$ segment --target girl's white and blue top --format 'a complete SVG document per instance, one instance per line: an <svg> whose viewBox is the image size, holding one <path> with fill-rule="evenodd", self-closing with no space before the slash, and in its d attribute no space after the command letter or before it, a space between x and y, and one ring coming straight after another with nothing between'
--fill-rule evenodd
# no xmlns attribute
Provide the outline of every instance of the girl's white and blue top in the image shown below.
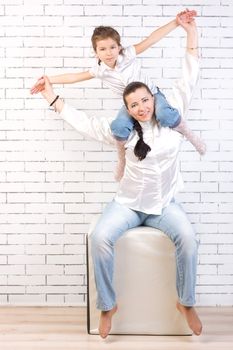
<svg viewBox="0 0 233 350"><path fill-rule="evenodd" d="M125 145L126 151L126 163L124 175L119 184L119 187L115 196L116 201L134 210L140 211L149 214L160 215L163 208L167 206L178 191L182 189L183 183L180 172L179 156L179 152L183 137L180 133L172 129L165 127L159 127L152 117L153 121L140 123L142 127L144 135L144 141L152 148L145 159L140 162L134 153L134 147L138 140L138 136L135 130L131 133L129 139ZM63 111L59 114L80 133L85 136L113 146L115 145L115 140L111 132L110 126L112 119L108 118L92 117L88 117L86 113L78 110L64 103ZM175 81L170 95L168 95L167 99L171 106L178 109L183 119L189 106L194 88L198 79L199 67L198 59L186 52L182 66L182 74L181 78Z"/></svg>

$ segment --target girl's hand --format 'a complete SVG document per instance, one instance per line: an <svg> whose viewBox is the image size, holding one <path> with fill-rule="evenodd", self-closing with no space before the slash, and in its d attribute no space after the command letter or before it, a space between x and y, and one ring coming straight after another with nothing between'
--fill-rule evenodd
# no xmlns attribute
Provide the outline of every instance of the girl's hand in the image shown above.
<svg viewBox="0 0 233 350"><path fill-rule="evenodd" d="M191 11L187 9L186 10L181 12L176 16L176 20L179 25L182 24L179 22L185 23L189 23L193 21L195 16L197 16L197 12L195 10L191 10Z"/></svg>
<svg viewBox="0 0 233 350"><path fill-rule="evenodd" d="M197 14L196 11L189 11L187 8L186 10L179 13L176 17L176 21L178 25L182 26L185 31L187 32L192 31L196 31L196 24L194 16L198 15Z"/></svg>
<svg viewBox="0 0 233 350"><path fill-rule="evenodd" d="M45 81L44 77L42 77L38 79L34 86L30 89L30 93L32 94L36 94L44 90L45 88Z"/></svg>

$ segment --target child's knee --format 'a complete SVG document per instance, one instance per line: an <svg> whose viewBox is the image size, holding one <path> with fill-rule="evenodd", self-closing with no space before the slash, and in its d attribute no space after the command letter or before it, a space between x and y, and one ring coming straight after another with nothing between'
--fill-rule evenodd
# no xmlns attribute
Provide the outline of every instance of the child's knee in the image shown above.
<svg viewBox="0 0 233 350"><path fill-rule="evenodd" d="M159 91L155 94L155 112L157 121L159 122L161 126L166 127L174 128L174 127L178 126L181 120L181 117L178 110L177 109L172 107L167 101L165 95Z"/></svg>
<svg viewBox="0 0 233 350"><path fill-rule="evenodd" d="M133 122L132 124L130 123L124 125L121 120L115 119L111 124L111 130L114 137L118 140L127 140L130 134L133 129Z"/></svg>

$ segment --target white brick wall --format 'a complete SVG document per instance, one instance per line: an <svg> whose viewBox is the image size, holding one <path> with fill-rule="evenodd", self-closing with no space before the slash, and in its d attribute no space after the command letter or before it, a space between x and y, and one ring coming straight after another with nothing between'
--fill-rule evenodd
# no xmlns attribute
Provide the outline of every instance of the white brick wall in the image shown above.
<svg viewBox="0 0 233 350"><path fill-rule="evenodd" d="M99 213L106 202L110 201L116 189L112 173L116 155L106 147L82 138L79 134L52 112L48 111L46 103L38 96L31 97L28 90L38 77L45 73L49 75L81 70L92 65L90 38L94 27L101 24L115 26L122 35L122 43L136 43L155 28L171 20L177 12L187 7L194 8L200 16L197 20L199 29L202 64L200 82L195 94L188 117L190 126L202 135L208 145L208 153L201 159L188 142L184 144L181 160L181 166L186 184L184 192L179 195L201 241L197 285L197 300L199 305L233 305L233 137L233 102L232 98L233 76L233 27L233 6L231 0L189 0L185 1L167 0L0 0L0 137L1 141L0 158L0 303L5 304L82 304L86 302L85 249L84 237L93 213ZM172 80L179 75L180 61L185 43L184 33L179 28L141 56L142 65L166 93ZM107 116L115 113L121 102L96 79L74 85L57 87L57 91L76 107L86 109L88 113Z"/></svg>

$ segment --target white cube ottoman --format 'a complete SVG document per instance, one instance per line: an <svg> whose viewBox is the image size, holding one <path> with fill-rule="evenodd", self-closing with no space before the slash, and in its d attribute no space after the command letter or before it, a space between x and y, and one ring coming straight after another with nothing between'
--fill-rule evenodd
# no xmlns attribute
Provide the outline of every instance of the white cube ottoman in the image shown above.
<svg viewBox="0 0 233 350"><path fill-rule="evenodd" d="M136 228L128 230L117 242L115 248L114 275L114 284L116 293L118 309L117 313L113 316L111 334L164 335L190 335L192 334L184 318L176 308L177 294L176 287L175 252L174 245L164 233L154 228L140 226ZM89 236L87 234L87 257L88 291L88 309L87 326L89 334L98 334L98 327L100 311L96 309L96 292L93 268L90 249L91 244ZM90 229L89 234L92 231L96 221L96 218Z"/></svg>

